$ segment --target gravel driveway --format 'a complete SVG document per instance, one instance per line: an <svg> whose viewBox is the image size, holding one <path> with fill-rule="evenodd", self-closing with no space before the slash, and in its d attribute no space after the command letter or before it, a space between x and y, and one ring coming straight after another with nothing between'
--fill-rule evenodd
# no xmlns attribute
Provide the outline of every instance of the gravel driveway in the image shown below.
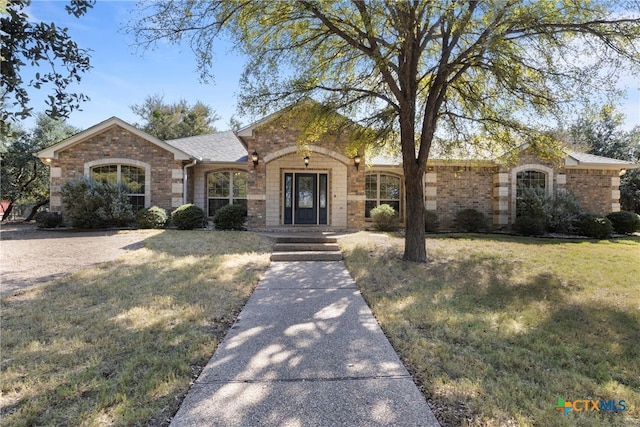
<svg viewBox="0 0 640 427"><path fill-rule="evenodd" d="M0 226L0 294L5 295L62 277L87 266L112 260L144 246L144 239L156 233L151 230L112 231L99 231L83 232L60 230L62 231L49 231L39 230L30 224L11 223Z"/></svg>

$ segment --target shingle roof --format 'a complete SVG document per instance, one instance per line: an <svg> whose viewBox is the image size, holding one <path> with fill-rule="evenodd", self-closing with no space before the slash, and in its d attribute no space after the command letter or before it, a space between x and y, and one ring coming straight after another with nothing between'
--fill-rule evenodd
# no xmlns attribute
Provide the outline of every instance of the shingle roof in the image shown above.
<svg viewBox="0 0 640 427"><path fill-rule="evenodd" d="M632 166L638 166L633 163L628 161L604 157L595 155L572 151L568 151L567 154L574 159L580 164L595 165L609 165Z"/></svg>
<svg viewBox="0 0 640 427"><path fill-rule="evenodd" d="M241 142L236 136L233 131L226 131L212 134L195 136L165 141L168 144L183 151L200 160L205 162L209 161L246 163L248 158L247 150Z"/></svg>

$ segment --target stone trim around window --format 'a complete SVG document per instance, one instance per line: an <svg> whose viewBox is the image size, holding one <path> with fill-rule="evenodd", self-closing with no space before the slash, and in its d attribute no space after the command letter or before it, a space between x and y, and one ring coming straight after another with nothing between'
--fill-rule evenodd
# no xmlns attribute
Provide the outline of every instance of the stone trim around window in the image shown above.
<svg viewBox="0 0 640 427"><path fill-rule="evenodd" d="M90 179L92 169L97 166L118 165L133 166L144 169L145 173L145 178L144 207L148 209L151 205L151 165L147 163L133 159L121 158L104 158L84 163L84 176Z"/></svg>
<svg viewBox="0 0 640 427"><path fill-rule="evenodd" d="M518 173L526 171L535 171L544 173L546 177L545 186L546 193L548 196L553 194L554 176L554 172L552 168L539 164L525 164L516 167L511 170L511 201L510 205L511 209L511 219L512 223L515 223L516 217L516 207L517 177Z"/></svg>

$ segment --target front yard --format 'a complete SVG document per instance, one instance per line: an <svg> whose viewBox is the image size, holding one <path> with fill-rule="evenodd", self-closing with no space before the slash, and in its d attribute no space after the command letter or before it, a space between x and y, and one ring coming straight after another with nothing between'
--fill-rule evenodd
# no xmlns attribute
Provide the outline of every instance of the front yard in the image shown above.
<svg viewBox="0 0 640 427"><path fill-rule="evenodd" d="M604 241L574 241L487 235L447 235L428 237L427 246L430 264L422 265L402 261L403 239L367 233L358 233L341 240L347 266L388 337L420 385L443 425L524 426L640 426L640 237ZM571 411L565 416L555 409L559 398L569 401L584 400L625 400L626 411Z"/></svg>
<svg viewBox="0 0 640 427"><path fill-rule="evenodd" d="M269 262L270 244L266 239L252 233L185 231L166 230L145 240L146 247L132 252L124 258L85 269L45 286L2 299L2 330L0 418L5 426L67 426L76 425L155 426L166 425L178 408L192 380L197 376L251 293Z"/></svg>
<svg viewBox="0 0 640 427"><path fill-rule="evenodd" d="M640 425L640 237L600 241L570 241L487 235L438 235L427 238L429 265L401 262L402 238L363 232L341 238L346 264L393 345L418 381L443 425L619 426ZM2 299L2 332L0 417L4 426L99 425L167 425L189 387L215 349L268 265L270 245L265 238L249 232L164 231L146 239L146 245L123 258L79 271L70 277ZM626 411L571 412L565 416L554 408L559 400L625 400Z"/></svg>

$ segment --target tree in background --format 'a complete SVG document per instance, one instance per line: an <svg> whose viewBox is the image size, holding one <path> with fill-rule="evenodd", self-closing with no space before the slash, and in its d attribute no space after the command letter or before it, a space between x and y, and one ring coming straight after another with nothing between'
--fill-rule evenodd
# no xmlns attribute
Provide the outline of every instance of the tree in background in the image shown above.
<svg viewBox="0 0 640 427"><path fill-rule="evenodd" d="M630 131L625 131L620 128L624 123L624 115L616 112L615 108L609 105L605 105L598 110L589 109L570 127L569 132L571 143L586 152L591 154L623 160L640 163L640 126L636 127ZM640 169L633 169L627 171L621 178L620 187L621 197L621 209L640 213Z"/></svg>
<svg viewBox="0 0 640 427"><path fill-rule="evenodd" d="M600 0L516 1L494 0L442 1L263 1L177 2L161 0L143 5L143 17L131 28L140 44L152 47L157 41L188 42L198 61L202 78L209 78L214 56L213 47L219 36L230 37L249 59L242 79L241 104L247 111L259 114L275 111L307 97L322 101L328 111L339 111L401 154L405 183L406 231L404 260L426 262L423 178L434 138L469 143L471 149L485 149L488 143L511 149L527 141L533 149L557 148L541 129L563 114L571 102L584 101L615 87L611 83L622 69L640 65L640 4L630 2L628 11L616 1Z"/></svg>
<svg viewBox="0 0 640 427"><path fill-rule="evenodd" d="M0 120L0 135L8 135L10 123L31 116L33 108L29 104L28 88L40 89L51 86L52 92L45 102L47 106L46 114L53 118L67 118L72 111L79 108L79 103L89 99L84 94L68 92L68 86L75 82L79 82L82 74L90 69L90 58L88 50L80 48L69 36L66 28L58 28L55 23L34 22L25 10L30 4L31 0L9 0L0 2L0 67L1 71L0 100L1 111ZM71 0L65 7L66 11L76 17L82 16L95 4L95 0ZM24 76L26 66L33 68L33 76Z"/></svg>
<svg viewBox="0 0 640 427"><path fill-rule="evenodd" d="M3 200L8 200L9 204L3 215L2 220L7 219L16 204L31 205L32 209L25 221L31 220L39 209L49 202L49 168L32 154L36 152L75 134L78 130L59 119L53 119L45 114L39 113L37 117L35 127L29 131L16 128L8 138L2 142L3 147L1 157L1 191Z"/></svg>
<svg viewBox="0 0 640 427"><path fill-rule="evenodd" d="M154 95L146 98L144 104L131 106L132 111L143 119L143 123L135 125L140 129L161 140L168 140L216 132L216 128L212 124L220 118L211 108L198 101L191 106L184 99L172 104L165 103L162 95Z"/></svg>

